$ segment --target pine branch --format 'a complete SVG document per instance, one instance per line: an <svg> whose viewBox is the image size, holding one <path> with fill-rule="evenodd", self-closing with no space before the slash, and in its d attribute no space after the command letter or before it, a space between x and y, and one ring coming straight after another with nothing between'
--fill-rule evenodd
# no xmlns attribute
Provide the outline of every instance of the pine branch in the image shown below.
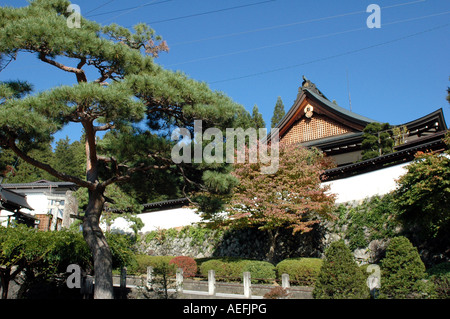
<svg viewBox="0 0 450 319"><path fill-rule="evenodd" d="M109 184L110 185L114 183L122 182L126 181L130 179L134 173L139 172L144 172L153 169L166 169L170 168L171 164L161 165L146 165L142 162L140 165L136 167L130 168L122 175L117 175L110 178L101 183L101 184L98 186L106 188Z"/></svg>
<svg viewBox="0 0 450 319"><path fill-rule="evenodd" d="M8 140L8 147L18 156L26 162L47 172L53 176L61 180L74 183L79 186L89 188L87 189L94 190L95 188L95 184L88 181L85 181L77 177L62 173L56 170L49 165L41 162L31 157L26 154L20 149L17 146L13 140Z"/></svg>
<svg viewBox="0 0 450 319"><path fill-rule="evenodd" d="M87 79L84 71L80 68L76 68L70 67L55 61L47 58L45 54L41 52L40 54L39 52L39 58L40 60L56 67L67 72L75 73L77 78L78 83L79 82L87 82ZM86 59L82 59L78 65L78 66L82 66L86 63Z"/></svg>

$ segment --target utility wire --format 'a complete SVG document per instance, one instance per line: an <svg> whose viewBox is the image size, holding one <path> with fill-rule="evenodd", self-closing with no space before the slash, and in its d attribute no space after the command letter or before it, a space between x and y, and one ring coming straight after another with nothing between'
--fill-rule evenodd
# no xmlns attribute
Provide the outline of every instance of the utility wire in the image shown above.
<svg viewBox="0 0 450 319"><path fill-rule="evenodd" d="M205 41L237 36L252 33L260 32L289 27L292 26L309 23L322 21L337 18L353 15L364 13L366 13L366 9L361 11L357 11L346 13L325 17L317 18L290 23L266 27L245 31L226 34L193 40L175 43L171 43L171 47L188 44L196 43ZM393 5L389 6L381 7L382 10L386 9L402 6L414 4L424 2L428 0L418 0L415 1Z"/></svg>
<svg viewBox="0 0 450 319"><path fill-rule="evenodd" d="M356 53L374 48L390 44L416 36L430 32L450 26L450 23L446 23L448 24L441 25L428 29L398 38L368 46L356 49L325 57L320 58L297 64L278 68L256 73L226 79L210 82L208 83L213 84L227 82L247 78L263 75L276 72L285 70L295 68L306 65L324 61L340 57L347 55Z"/></svg>
<svg viewBox="0 0 450 319"><path fill-rule="evenodd" d="M136 6L126 8L118 9L106 12L104 12L87 16L85 17L92 17L110 14L113 13L127 11L131 10L130 12L140 8L152 5L155 5L171 1L173 0L166 0L158 2L155 3L156 0L154 0L144 4ZM87 13L89 13L93 11L93 10L89 12ZM113 1L115 0L111 0Z"/></svg>
<svg viewBox="0 0 450 319"><path fill-rule="evenodd" d="M254 6L263 4L276 1L277 0L267 0L265 1L264 1L248 4L231 7L220 9L204 12L193 14L182 16L167 19L149 22L147 23L151 25L155 24L183 19L200 16L205 15L232 10L238 9L246 7Z"/></svg>
<svg viewBox="0 0 450 319"><path fill-rule="evenodd" d="M235 51L227 53L195 59L177 63L166 65L168 67L197 62L208 60L250 52L282 46L296 43L311 40L329 37L358 31L367 30L367 26L358 28L342 31L330 33L322 35L315 36L294 40L264 46L253 48ZM386 26L401 23L419 20L432 17L449 14L450 10L445 12L442 12L419 17L406 19L387 23L383 23L383 26Z"/></svg>
<svg viewBox="0 0 450 319"><path fill-rule="evenodd" d="M107 2L87 12L86 15L99 9L105 6L114 1L116 0L111 0Z"/></svg>

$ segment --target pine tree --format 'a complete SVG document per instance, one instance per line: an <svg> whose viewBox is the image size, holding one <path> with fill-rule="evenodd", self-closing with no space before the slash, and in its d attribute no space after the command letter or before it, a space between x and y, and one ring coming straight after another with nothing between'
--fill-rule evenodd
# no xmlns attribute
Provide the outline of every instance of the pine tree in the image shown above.
<svg viewBox="0 0 450 319"><path fill-rule="evenodd" d="M285 113L284 105L280 96L279 98L278 96L277 101L274 110L273 115L271 121L271 128L273 128L277 126L277 125L281 120L284 117Z"/></svg>
<svg viewBox="0 0 450 319"><path fill-rule="evenodd" d="M95 278L94 298L113 298L111 249L99 225L105 203L108 199L105 193L109 185L128 182L137 174L150 174L156 172L164 172L177 176L185 186L183 190L188 194L192 192L214 193L217 188L223 191L227 185L229 170L226 165L174 163L170 152L174 144L167 133L176 126L191 129L195 119L203 120L203 130L214 126L220 129L234 126L244 112L242 107L221 93L212 91L205 83L200 83L181 73L165 70L153 61L159 52L168 50L166 43L145 24L135 25L133 31L115 24L104 26L81 17L79 28L69 27L68 20L72 14L66 11L71 2L64 0L33 0L28 6L19 8L0 7L0 51L5 56L15 56L20 64L21 53L32 53L44 65L74 76L75 81L20 99L3 90L4 96L0 96L0 147L12 150L20 159L46 172L59 180L71 182L88 190L88 203L82 219L83 235L93 255ZM80 123L83 129L86 166L84 177L78 177L56 169L51 162L33 157L31 150L51 142L55 133L70 123ZM101 146L98 142L97 135L103 132L109 136ZM149 129L141 127L144 120Z"/></svg>

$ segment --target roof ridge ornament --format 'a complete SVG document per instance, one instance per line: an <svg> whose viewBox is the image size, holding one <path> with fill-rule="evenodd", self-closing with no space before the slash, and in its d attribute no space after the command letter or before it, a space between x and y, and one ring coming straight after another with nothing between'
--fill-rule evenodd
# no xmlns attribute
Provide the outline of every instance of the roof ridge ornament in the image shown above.
<svg viewBox="0 0 450 319"><path fill-rule="evenodd" d="M303 80L302 85L299 89L299 91L300 95L303 91L307 89L315 93L328 100L324 95L317 87L317 86L303 75L302 78Z"/></svg>

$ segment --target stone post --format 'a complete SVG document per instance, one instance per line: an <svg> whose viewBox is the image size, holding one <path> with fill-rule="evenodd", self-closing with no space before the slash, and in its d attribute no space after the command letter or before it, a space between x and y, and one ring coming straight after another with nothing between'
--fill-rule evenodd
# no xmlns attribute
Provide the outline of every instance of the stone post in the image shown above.
<svg viewBox="0 0 450 319"><path fill-rule="evenodd" d="M209 270L208 273L208 294L214 296L216 291L216 285L215 274L215 270Z"/></svg>
<svg viewBox="0 0 450 319"><path fill-rule="evenodd" d="M251 276L250 272L244 272L243 275L244 296L244 297L250 299L251 297Z"/></svg>
<svg viewBox="0 0 450 319"><path fill-rule="evenodd" d="M178 268L176 274L176 288L177 292L182 293L183 291L183 270L182 268Z"/></svg>
<svg viewBox="0 0 450 319"><path fill-rule="evenodd" d="M290 287L289 278L289 274L283 273L282 276L282 288L289 289Z"/></svg>
<svg viewBox="0 0 450 319"><path fill-rule="evenodd" d="M126 267L122 267L121 271L120 280L120 289L122 297L123 298L125 298L126 293L126 289L127 273L127 269Z"/></svg>
<svg viewBox="0 0 450 319"><path fill-rule="evenodd" d="M147 268L147 288L150 289L152 288L153 276L153 267L149 266Z"/></svg>

